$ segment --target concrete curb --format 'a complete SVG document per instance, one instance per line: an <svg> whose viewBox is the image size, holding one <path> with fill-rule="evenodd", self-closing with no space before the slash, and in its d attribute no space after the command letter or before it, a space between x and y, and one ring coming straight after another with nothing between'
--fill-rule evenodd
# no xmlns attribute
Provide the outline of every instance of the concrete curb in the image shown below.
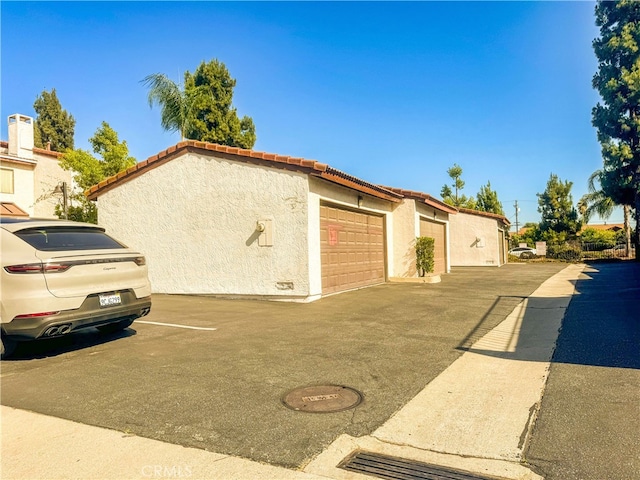
<svg viewBox="0 0 640 480"><path fill-rule="evenodd" d="M428 274L423 277L390 277L389 281L393 283L441 283L441 276L438 274Z"/></svg>

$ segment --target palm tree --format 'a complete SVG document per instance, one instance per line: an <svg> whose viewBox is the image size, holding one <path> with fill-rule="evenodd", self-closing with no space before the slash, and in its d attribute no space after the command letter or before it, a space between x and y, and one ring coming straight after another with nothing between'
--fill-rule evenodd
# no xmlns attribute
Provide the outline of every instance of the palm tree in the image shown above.
<svg viewBox="0 0 640 480"><path fill-rule="evenodd" d="M148 99L151 108L156 102L161 108L161 124L164 129L168 131L180 131L181 136L181 140L185 140L185 133L188 126L191 112L196 100L202 95L206 93L204 89L199 89L191 93L188 93L164 74L157 73L146 76L141 82L149 88Z"/></svg>
<svg viewBox="0 0 640 480"><path fill-rule="evenodd" d="M602 170L597 170L588 178L588 193L582 196L578 204L578 208L584 219L586 225L594 213L606 221L611 215L614 209L617 205L612 198L605 194L601 187L599 190L595 184L601 185L601 179L604 174ZM631 232L629 223L630 213L630 209L629 205L622 205L624 218L624 226L626 249L626 255L629 255L631 243Z"/></svg>

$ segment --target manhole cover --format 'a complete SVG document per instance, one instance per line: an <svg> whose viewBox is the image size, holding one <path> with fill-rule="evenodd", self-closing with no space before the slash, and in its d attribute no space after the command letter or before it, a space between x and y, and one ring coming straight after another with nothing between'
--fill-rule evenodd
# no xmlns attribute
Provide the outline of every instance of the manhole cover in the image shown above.
<svg viewBox="0 0 640 480"><path fill-rule="evenodd" d="M316 413L324 413L337 412L353 408L362 402L362 395L354 389L343 386L330 385L328 386L314 386L298 388L286 394L283 398L283 403L292 410Z"/></svg>

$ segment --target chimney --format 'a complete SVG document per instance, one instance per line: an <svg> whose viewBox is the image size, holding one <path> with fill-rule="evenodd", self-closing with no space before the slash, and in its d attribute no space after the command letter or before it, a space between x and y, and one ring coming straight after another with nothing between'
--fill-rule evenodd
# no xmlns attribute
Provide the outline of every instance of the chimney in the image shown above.
<svg viewBox="0 0 640 480"><path fill-rule="evenodd" d="M9 155L20 157L20 158L33 159L34 138L34 119L25 115L15 114L8 117L8 131L9 135L8 146L8 151Z"/></svg>

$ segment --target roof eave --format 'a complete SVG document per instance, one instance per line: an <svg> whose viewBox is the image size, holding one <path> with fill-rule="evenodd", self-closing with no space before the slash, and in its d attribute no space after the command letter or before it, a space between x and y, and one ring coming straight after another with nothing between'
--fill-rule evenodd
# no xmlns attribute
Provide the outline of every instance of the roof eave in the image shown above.
<svg viewBox="0 0 640 480"><path fill-rule="evenodd" d="M325 164L312 160L269 153L188 140L181 142L145 160L114 176L110 177L95 185L85 192L85 196L90 200L96 200L102 195L115 187L173 159L187 151L210 155L214 153L218 157L276 168L296 171L322 178L326 180L372 196L396 203L401 201L402 196L377 185L373 185L332 168Z"/></svg>
<svg viewBox="0 0 640 480"><path fill-rule="evenodd" d="M502 215L493 213L491 212L487 212L476 210L464 208L458 208L459 212L478 216L482 216L487 218L491 218L502 222L506 225L512 225L508 218Z"/></svg>
<svg viewBox="0 0 640 480"><path fill-rule="evenodd" d="M386 190L372 184L366 184L366 182L359 183L348 176L341 175L331 171L327 171L323 172L310 172L311 175L365 194L378 198L395 203L399 203L403 200L401 196L391 191Z"/></svg>
<svg viewBox="0 0 640 480"><path fill-rule="evenodd" d="M402 189L392 187L380 186L383 188L396 194L401 196L403 198L407 198L415 200L449 214L456 214L457 210L453 207L445 203L426 193Z"/></svg>

